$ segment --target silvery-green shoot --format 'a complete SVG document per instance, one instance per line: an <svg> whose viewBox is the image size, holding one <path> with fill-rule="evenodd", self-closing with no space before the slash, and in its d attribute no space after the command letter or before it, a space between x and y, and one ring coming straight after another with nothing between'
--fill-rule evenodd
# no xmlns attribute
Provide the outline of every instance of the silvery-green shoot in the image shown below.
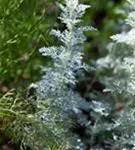
<svg viewBox="0 0 135 150"><path fill-rule="evenodd" d="M129 13L126 22L128 29L119 34L117 34L111 37L112 41L113 41L108 47L109 51L108 55L104 58L98 60L97 63L99 68L102 67L112 70L113 76L111 76L105 77L104 83L108 86L107 87L104 91L110 92L114 97L117 104L120 100L120 103L124 103L125 107L126 108L121 111L120 111L117 119L114 119L114 123L113 127L114 133L114 145L112 148L113 150L122 149L135 149L135 107L134 103L135 89L135 1L133 0L129 0Z"/></svg>
<svg viewBox="0 0 135 150"><path fill-rule="evenodd" d="M67 132L66 137L68 137L68 130L71 124L71 120L68 117L72 112L79 113L79 109L83 103L82 99L78 93L74 92L74 87L77 81L76 77L82 70L86 70L89 68L82 60L83 45L86 39L85 34L84 36L84 31L88 31L94 29L88 26L84 27L78 27L78 23L81 23L81 18L84 14L86 9L90 7L88 5L80 4L78 0L65 0L65 5L59 4L58 5L62 12L59 18L62 23L66 24L67 29L63 31L53 29L50 34L57 37L63 44L60 46L44 47L39 50L44 57L49 56L53 59L54 67L52 68L43 67L45 74L39 82L37 82L37 92L39 96L39 99L43 99L42 103L47 106L48 109L38 115L40 115L46 124L49 124L49 127L56 136L62 138L63 134ZM79 148L83 147L83 143ZM66 126L64 129L63 130L63 126ZM57 125L61 123L62 125ZM62 123L64 121L64 125Z"/></svg>

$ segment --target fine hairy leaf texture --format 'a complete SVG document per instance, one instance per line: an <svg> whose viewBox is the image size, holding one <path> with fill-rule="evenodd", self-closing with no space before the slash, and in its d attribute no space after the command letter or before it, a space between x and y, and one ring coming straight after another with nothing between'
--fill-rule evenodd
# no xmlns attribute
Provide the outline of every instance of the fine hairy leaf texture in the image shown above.
<svg viewBox="0 0 135 150"><path fill-rule="evenodd" d="M65 24L67 28L63 31L53 29L50 34L56 36L63 44L58 47L54 46L50 47L44 47L39 50L44 57L48 56L52 58L54 64L52 68L43 67L43 71L45 71L45 74L40 81L36 83L37 87L37 92L38 98L39 103L43 103L48 109L46 109L41 113L39 115L42 119L44 123L47 123L49 127L52 131L56 137L60 138L61 140L66 139L70 141L70 137L73 136L71 132L68 132L73 124L71 117L73 113L78 114L81 107L90 107L90 104L86 103L81 97L74 89L77 82L77 77L83 74L83 70L89 70L89 66L88 66L82 61L83 57L83 43L85 42L86 38L84 34L85 31L90 31L94 28L87 26L89 27L78 27L78 25L81 21L81 17L84 15L85 11L89 6L83 4L79 4L79 0L65 0L65 5L59 4L58 5L62 12L59 18L61 22ZM84 145L79 138L75 134L75 136L71 138L72 143L74 140L74 145L69 146L71 149L84 150Z"/></svg>

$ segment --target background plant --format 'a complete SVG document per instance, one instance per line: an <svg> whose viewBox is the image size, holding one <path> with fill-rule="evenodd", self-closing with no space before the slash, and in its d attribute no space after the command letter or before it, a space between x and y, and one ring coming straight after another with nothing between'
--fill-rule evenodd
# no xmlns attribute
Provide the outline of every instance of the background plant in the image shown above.
<svg viewBox="0 0 135 150"><path fill-rule="evenodd" d="M0 39L0 72L1 83L9 88L13 88L13 85L17 85L18 81L21 86L23 86L24 81L28 79L29 81L34 79L35 77L31 75L34 74L37 70L37 66L32 64L40 63L39 62L36 58L36 50L41 41L44 41L44 36L42 36L45 31L46 25L43 26L45 16L44 15L45 11L44 9L40 9L39 10L41 1L23 0L8 1L8 0L3 1L1 0L0 2L0 30L1 34Z"/></svg>
<svg viewBox="0 0 135 150"><path fill-rule="evenodd" d="M106 83L107 87L105 91L111 93L115 101L115 103L120 103L124 109L117 114L116 116L117 118L113 121L114 123L113 127L114 133L113 132L114 136L115 145L111 148L114 149L134 149L135 144L134 141L134 66L134 23L135 1L129 1L129 9L128 16L125 22L126 22L127 28L120 33L115 35L111 37L112 41L112 43L108 46L109 52L106 58L100 59L98 62L99 66L100 66L104 67L106 72L109 68L112 72L112 76L110 75L104 78L103 82Z"/></svg>

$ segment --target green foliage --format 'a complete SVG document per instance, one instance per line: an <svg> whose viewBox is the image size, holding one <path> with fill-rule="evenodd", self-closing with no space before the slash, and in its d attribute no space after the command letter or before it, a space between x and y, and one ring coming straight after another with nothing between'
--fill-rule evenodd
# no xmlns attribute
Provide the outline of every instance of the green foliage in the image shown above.
<svg viewBox="0 0 135 150"><path fill-rule="evenodd" d="M12 1L6 0L0 0L0 34L1 32L0 39L0 74L1 82L9 87L13 87L13 85L17 85L18 81L21 85L22 79L23 81L27 80L31 81L35 79L35 76L31 76L37 71L37 66L36 63L40 62L36 59L37 55L36 50L40 42L45 40L41 38L44 33L45 35L45 25L43 28L44 18L45 18L44 14L44 10L40 9L40 1L26 0L16 0ZM37 75L38 77L38 72Z"/></svg>
<svg viewBox="0 0 135 150"><path fill-rule="evenodd" d="M66 148L65 143L60 143L59 139L55 137L51 130L49 128L49 124L46 124L41 121L42 120L38 118L38 114L42 111L45 111L46 107L36 102L31 103L31 97L28 101L24 99L13 91L11 91L6 94L5 95L0 97L0 132L3 137L7 137L10 138L11 142L17 144L19 150L25 149L29 147L33 150L40 150L38 149L47 150L54 150L54 148L60 150L65 150Z"/></svg>

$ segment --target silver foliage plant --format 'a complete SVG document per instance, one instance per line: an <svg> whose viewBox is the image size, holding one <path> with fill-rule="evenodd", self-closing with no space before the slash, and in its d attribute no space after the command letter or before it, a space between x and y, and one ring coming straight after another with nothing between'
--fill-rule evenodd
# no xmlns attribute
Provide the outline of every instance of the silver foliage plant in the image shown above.
<svg viewBox="0 0 135 150"><path fill-rule="evenodd" d="M61 41L62 45L49 47L44 47L39 50L42 55L46 57L51 57L53 61L53 67L42 67L45 74L39 82L37 82L37 87L38 99L39 107L41 107L41 111L37 115L42 119L48 130L52 132L54 136L64 143L65 149L85 150L89 148L97 149L100 148L100 145L95 145L96 136L103 132L110 130L110 124L103 121L108 117L111 112L111 108L109 103L105 103L103 97L102 99L100 95L100 100L97 100L96 94L92 94L89 98L91 100L87 101L81 97L79 93L75 90L77 81L84 79L84 72L91 71L92 67L87 65L83 61L83 48L86 38L84 34L85 31L95 30L92 26L78 27L84 14L86 9L91 6L80 4L78 0L65 0L65 5L59 4L58 5L62 12L59 18L66 26L66 29L63 31L53 29L50 34L57 37ZM70 132L71 128L76 125L78 124L86 129L84 135L87 137L83 138L78 136L77 134ZM83 113L83 111L88 112L88 116ZM88 119L91 117L93 119Z"/></svg>
<svg viewBox="0 0 135 150"><path fill-rule="evenodd" d="M63 31L53 29L50 34L55 36L62 42L61 46L44 47L39 50L42 55L46 57L47 55L53 59L54 67L50 68L45 66L42 71L45 71L45 75L42 78L37 84L38 102L41 103L40 108L42 106L48 109L41 109L42 111L38 114L44 122L53 133L57 137L66 141L67 137L70 137L71 135L69 131L70 127L73 125L70 116L72 113L79 114L81 107L88 107L86 103L82 99L80 95L76 92L74 90L77 81L76 76L80 76L84 70L89 70L89 66L86 65L82 60L83 45L86 39L85 34L84 36L84 31L89 31L94 29L88 26L84 27L79 27L77 24L81 22L81 18L84 14L86 9L91 7L87 5L81 4L80 5L78 0L65 0L65 5L59 4L58 5L62 12L59 18L61 22L65 24L67 28ZM74 138L74 148L79 150L85 150L84 145L81 141L76 135ZM67 143L67 148L64 149L70 149L68 148L74 149Z"/></svg>
<svg viewBox="0 0 135 150"><path fill-rule="evenodd" d="M111 36L111 38L113 42L112 43L108 45L109 54L104 58L97 61L98 66L106 68L112 68L113 70L113 78L107 78L105 79L108 84L108 89L105 90L114 92L123 93L134 95L135 85L135 70L134 72L135 64L134 58L135 56L135 48L134 50L135 42L135 7L134 0L129 0L130 6L128 18L126 19L126 23L129 28L129 30L127 31L123 31L122 33ZM112 84L109 83L113 80Z"/></svg>
<svg viewBox="0 0 135 150"><path fill-rule="evenodd" d="M103 91L107 92L111 92L114 97L116 101L116 103L120 101L121 103L123 102L125 106L124 109L119 112L118 111L117 119L115 119L113 125L112 123L113 134L114 144L112 147L113 150L121 149L122 150L134 150L135 148L135 107L134 103L135 89L135 0L128 0L129 9L129 13L127 18L126 21L127 26L127 30L113 36L111 38L113 42L108 46L109 53L106 57L98 60L97 63L98 68L102 70L103 68L109 70L107 69L111 69L113 76L104 77L104 81L102 77L102 81L107 85L107 88Z"/></svg>

